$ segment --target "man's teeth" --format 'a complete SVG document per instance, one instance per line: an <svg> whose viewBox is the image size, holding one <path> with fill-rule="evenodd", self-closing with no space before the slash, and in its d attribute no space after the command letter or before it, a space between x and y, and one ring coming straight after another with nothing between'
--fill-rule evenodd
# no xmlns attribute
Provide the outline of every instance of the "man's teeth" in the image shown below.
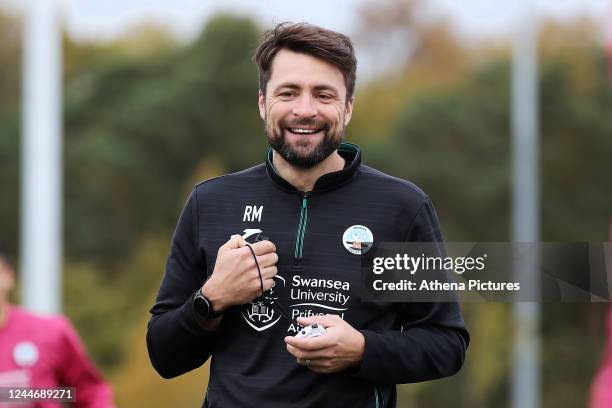
<svg viewBox="0 0 612 408"><path fill-rule="evenodd" d="M290 128L289 130L294 133L307 134L311 134L319 132L317 131L319 130L311 129L294 128Z"/></svg>

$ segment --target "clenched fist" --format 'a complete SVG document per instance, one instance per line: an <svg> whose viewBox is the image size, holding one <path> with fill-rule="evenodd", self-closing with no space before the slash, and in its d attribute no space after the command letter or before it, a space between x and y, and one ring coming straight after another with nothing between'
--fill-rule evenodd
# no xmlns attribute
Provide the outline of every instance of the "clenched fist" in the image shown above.
<svg viewBox="0 0 612 408"><path fill-rule="evenodd" d="M233 235L230 240L219 248L214 271L202 288L202 293L210 299L216 311L222 311L231 306L245 304L262 295L260 278L251 250L245 246L249 244L239 235ZM275 245L269 241L261 241L251 244L260 268L264 291L270 290L274 283L273 277L278 273L276 265L278 258Z"/></svg>

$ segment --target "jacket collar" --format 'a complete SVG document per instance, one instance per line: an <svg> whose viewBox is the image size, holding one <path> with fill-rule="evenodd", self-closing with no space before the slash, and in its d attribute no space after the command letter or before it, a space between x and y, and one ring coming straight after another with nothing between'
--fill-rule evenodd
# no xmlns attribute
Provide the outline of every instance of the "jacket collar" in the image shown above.
<svg viewBox="0 0 612 408"><path fill-rule="evenodd" d="M338 149L338 153L346 160L347 165L341 170L325 174L318 179L315 184L312 191L317 192L325 191L335 189L348 182L357 176L361 161L361 153L360 149L357 145L349 143L341 143ZM280 176L276 171L272 162L272 148L267 150L266 159L266 169L269 176L275 183L285 190L292 191L298 191L296 188Z"/></svg>

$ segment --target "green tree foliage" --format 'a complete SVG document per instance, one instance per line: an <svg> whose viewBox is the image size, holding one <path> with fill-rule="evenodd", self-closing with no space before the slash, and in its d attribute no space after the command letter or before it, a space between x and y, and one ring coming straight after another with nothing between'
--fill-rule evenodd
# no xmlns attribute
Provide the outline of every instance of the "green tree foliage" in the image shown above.
<svg viewBox="0 0 612 408"><path fill-rule="evenodd" d="M155 405L161 394L185 396L178 404L199 405L207 377L206 367L175 382L162 381L152 372L144 348L144 324L163 271L169 238L191 186L199 180L262 162L266 145L257 108L257 72L250 59L260 30L251 20L220 15L210 20L196 41L183 46L151 27L120 41L104 45L74 43L65 38L65 211L66 237L65 306L97 362L112 376L120 401L130 406L145 393ZM396 44L412 44L392 69L358 88L354 118L347 132L349 140L362 144L365 163L418 184L432 197L440 217L445 238L451 241L507 241L510 237L510 74L507 48L466 50L458 43L449 27L441 23L429 24L410 10L400 14L379 4L366 10L364 32L370 47L377 47L391 29ZM547 26L543 32L540 73L542 208L542 238L548 241L605 240L611 214L612 96L604 51L587 23ZM401 406L427 408L455 406L483 407L508 405L511 362L511 307L503 304L474 304L463 307L473 337L466 366L457 376L439 381L400 387ZM543 385L545 406L584 406L601 344L603 309L584 305L546 305L543 310ZM0 15L0 236L16 250L18 221L19 175L19 25L16 19ZM402 0L402 7L424 3Z"/></svg>
<svg viewBox="0 0 612 408"><path fill-rule="evenodd" d="M19 105L19 95L20 93L19 84L21 61L21 26L18 18L12 15L4 14L0 11L0 113L7 113L8 109L16 109Z"/></svg>
<svg viewBox="0 0 612 408"><path fill-rule="evenodd" d="M0 240L4 242L11 252L16 253L17 231L17 215L19 199L19 124L20 126L18 111L20 104L20 96L21 40L21 26L17 17L5 14L0 9Z"/></svg>
<svg viewBox="0 0 612 408"><path fill-rule="evenodd" d="M509 60L496 59L477 66L462 83L438 90L428 90L408 99L397 115L389 138L383 143L375 141L365 150L371 163L394 174L415 182L431 196L439 213L446 239L450 241L506 241L510 239L510 127ZM608 74L605 50L595 44L570 51L556 52L544 43L543 60L540 67L542 224L542 238L546 241L605 241L612 216L610 180L612 172L612 118L608 115L612 107L612 86ZM442 407L455 405L459 399L467 406L482 407L503 405L508 399L512 326L509 305L476 304L464 306L467 322L472 331L472 342L466 367L457 378L402 389L402 399L419 407ZM601 346L601 337L584 335L601 332L603 309L594 305L552 305L543 306L543 341L542 368L545 406L584 406Z"/></svg>
<svg viewBox="0 0 612 408"><path fill-rule="evenodd" d="M508 239L509 205L509 119L508 68L505 62L493 62L476 70L467 81L447 89L422 93L411 98L397 116L391 139L372 148L370 155L372 163L395 175L413 181L426 190L436 205L440 218L444 221L443 230L447 239L464 240L502 241Z"/></svg>
<svg viewBox="0 0 612 408"><path fill-rule="evenodd" d="M260 162L264 142L258 134L261 127L257 112L253 108L256 101L256 75L249 59L255 43L257 30L250 21L221 16L211 21L196 42L170 53L144 58L121 58L101 66L84 67L67 83L66 120L66 194L67 238L71 256L101 260L116 259L129 253L143 232L166 231L176 220L179 202L184 200L183 184L203 156L211 157L226 151L229 169L237 169L239 164Z"/></svg>

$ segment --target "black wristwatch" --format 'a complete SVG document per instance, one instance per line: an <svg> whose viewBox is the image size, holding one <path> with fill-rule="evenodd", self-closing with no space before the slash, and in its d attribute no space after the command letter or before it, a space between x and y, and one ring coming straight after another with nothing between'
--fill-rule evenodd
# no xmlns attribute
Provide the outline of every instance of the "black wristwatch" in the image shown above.
<svg viewBox="0 0 612 408"><path fill-rule="evenodd" d="M204 320L214 318L219 316L223 313L216 312L213 306L211 301L206 296L202 294L200 287L196 292L194 297L193 302L194 309L199 318Z"/></svg>

